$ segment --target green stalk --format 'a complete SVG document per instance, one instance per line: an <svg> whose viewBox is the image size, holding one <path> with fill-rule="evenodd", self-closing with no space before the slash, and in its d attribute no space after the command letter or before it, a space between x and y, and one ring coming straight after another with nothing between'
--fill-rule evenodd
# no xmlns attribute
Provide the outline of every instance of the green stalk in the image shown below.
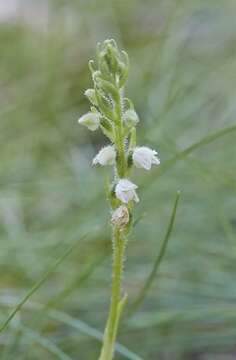
<svg viewBox="0 0 236 360"><path fill-rule="evenodd" d="M113 225L113 258L112 281L112 286L110 308L104 335L103 344L99 360L112 360L113 358L116 339L120 316L127 297L125 296L121 299L121 287L123 268L125 245L125 238L122 231ZM122 118L122 94L119 90L119 96L118 96L115 108L115 116L114 120L115 124L115 139L118 155L116 163L116 168L118 176L121 178L125 177L127 170L127 166L125 150L124 132Z"/></svg>
<svg viewBox="0 0 236 360"><path fill-rule="evenodd" d="M126 174L126 170L127 166L126 161L124 135L124 131L122 119L122 91L119 91L119 94L115 108L116 112L115 117L115 122L116 126L115 133L115 139L118 155L118 160L116 165L117 167L117 171L120 178L124 178Z"/></svg>
<svg viewBox="0 0 236 360"><path fill-rule="evenodd" d="M116 142L118 154L118 156L117 171L120 178L124 178L126 173L126 165L125 148L123 136L123 130L122 126L118 126L117 128L116 135Z"/></svg>
<svg viewBox="0 0 236 360"><path fill-rule="evenodd" d="M113 239L113 260L112 283L112 292L111 297L110 308L107 322L104 335L103 344L99 360L112 360L113 358L115 345L118 326L120 317L126 298L126 297L121 298L121 285L123 270L124 255L125 245L125 239L122 233L118 228L114 228Z"/></svg>

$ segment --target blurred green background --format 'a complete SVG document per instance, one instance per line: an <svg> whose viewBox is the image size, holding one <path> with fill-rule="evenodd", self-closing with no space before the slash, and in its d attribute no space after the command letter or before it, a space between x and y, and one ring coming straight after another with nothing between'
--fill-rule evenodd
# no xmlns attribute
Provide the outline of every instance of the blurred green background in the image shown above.
<svg viewBox="0 0 236 360"><path fill-rule="evenodd" d="M104 327L109 303L111 272L111 253L109 213L104 196L104 179L109 175L109 169L91 168L91 159L106 141L101 134L90 132L77 125L77 119L90 108L83 94L91 84L87 63L95 54L96 42L112 37L129 53L131 65L127 94L133 100L141 119L138 130L139 145L148 145L158 150L162 165L149 172L135 170L133 178L139 186L140 202L136 208L135 218L143 218L137 225L128 245L124 287L129 296L127 310L123 317L118 340L125 348L120 348L115 359L189 360L236 359L236 165L235 97L236 83L236 2L232 0L157 0L135 1L82 0L8 1L2 0L0 7L0 136L1 142L0 165L0 321L4 321L9 313L28 291L74 242L78 244L17 314L0 336L0 358L6 360L70 359L89 360L97 359L101 344L99 340ZM130 316L131 305L152 269L168 224L177 189L182 192L174 228L165 256L153 285L137 312ZM219 133L216 140L207 137ZM221 136L221 130L230 128ZM182 152L189 147L194 151ZM190 147L199 142L199 146Z"/></svg>

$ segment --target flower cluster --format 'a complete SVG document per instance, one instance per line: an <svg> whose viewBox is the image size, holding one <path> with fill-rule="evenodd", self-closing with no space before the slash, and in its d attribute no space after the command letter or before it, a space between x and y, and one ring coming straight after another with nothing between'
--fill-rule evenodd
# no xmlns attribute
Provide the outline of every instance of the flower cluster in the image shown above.
<svg viewBox="0 0 236 360"><path fill-rule="evenodd" d="M119 50L114 40L107 40L102 44L98 44L98 55L96 68L93 61L89 62L94 87L85 91L85 95L91 103L91 108L89 112L78 119L80 124L86 126L89 130L94 131L100 128L104 134L109 139L110 144L100 150L93 160L93 165L102 165L100 166L112 165L115 170L114 180L111 187L110 194L110 201L113 212L111 223L120 229L124 229L128 224L130 220L130 213L134 202L140 201L135 190L139 187L129 180L130 171L133 165L138 168L142 168L146 170L150 170L152 166L160 164L157 152L145 146L136 147L136 127L139 121L139 118L130 99L124 97L124 86L127 80L129 65L128 55L123 51Z"/></svg>

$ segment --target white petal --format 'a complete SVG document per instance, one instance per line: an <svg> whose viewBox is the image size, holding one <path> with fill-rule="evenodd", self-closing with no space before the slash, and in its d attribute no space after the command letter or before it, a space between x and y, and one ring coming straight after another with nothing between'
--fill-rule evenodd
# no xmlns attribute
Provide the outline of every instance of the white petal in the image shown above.
<svg viewBox="0 0 236 360"><path fill-rule="evenodd" d="M157 152L147 147L136 147L134 150L133 155L133 159L134 165L138 168L143 168L146 170L150 170L153 163L154 164L158 165L160 162L160 161L157 157Z"/></svg>
<svg viewBox="0 0 236 360"><path fill-rule="evenodd" d="M135 189L139 188L138 187L138 186L130 181L131 180L125 179L121 179L119 182L119 186L125 191Z"/></svg>
<svg viewBox="0 0 236 360"><path fill-rule="evenodd" d="M127 109L129 110L125 111L124 116L124 120L127 125L131 126L135 126L139 121L138 115L137 115L136 111L132 109Z"/></svg>
<svg viewBox="0 0 236 360"><path fill-rule="evenodd" d="M138 197L135 191L136 188L137 190L137 185L133 184L132 182L127 179L120 179L115 189L116 197L124 203L128 203L129 201L133 200L137 202L139 201Z"/></svg>
<svg viewBox="0 0 236 360"><path fill-rule="evenodd" d="M88 112L79 118L78 122L82 125L86 126L89 129L93 131L96 131L94 130L98 129L100 122L100 118L99 114L91 112Z"/></svg>
<svg viewBox="0 0 236 360"><path fill-rule="evenodd" d="M158 157L154 156L152 160L152 163L158 165L160 164L160 159Z"/></svg>
<svg viewBox="0 0 236 360"><path fill-rule="evenodd" d="M115 146L110 145L101 149L98 154L97 154L93 160L93 165L99 164L103 166L108 165L112 165L115 163L116 153L114 147Z"/></svg>
<svg viewBox="0 0 236 360"><path fill-rule="evenodd" d="M122 202L127 203L129 202L132 197L131 198L129 193L124 191L121 191L117 193L117 196Z"/></svg>

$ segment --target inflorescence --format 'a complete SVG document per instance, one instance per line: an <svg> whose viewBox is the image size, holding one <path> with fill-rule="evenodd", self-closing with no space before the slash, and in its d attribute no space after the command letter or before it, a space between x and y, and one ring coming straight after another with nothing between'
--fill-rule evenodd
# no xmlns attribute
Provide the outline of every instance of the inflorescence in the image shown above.
<svg viewBox="0 0 236 360"><path fill-rule="evenodd" d="M100 150L93 160L93 165L110 165L114 167L114 177L109 194L109 198L112 210L112 216L111 220L112 224L122 230L129 227L130 223L132 207L134 203L140 201L136 192L138 186L130 180L130 172L133 165L138 168L142 168L146 170L150 170L152 166L160 164L157 152L145 146L136 147L136 127L139 121L139 118L130 99L124 96L124 87L127 80L129 69L129 61L127 53L119 50L114 40L106 40L102 44L98 44L97 59L97 69L92 59L89 63L89 67L91 71L94 87L85 91L85 95L91 103L91 108L89 112L79 118L79 123L87 127L89 130L94 131L100 128L104 134L109 139L110 144Z"/></svg>

